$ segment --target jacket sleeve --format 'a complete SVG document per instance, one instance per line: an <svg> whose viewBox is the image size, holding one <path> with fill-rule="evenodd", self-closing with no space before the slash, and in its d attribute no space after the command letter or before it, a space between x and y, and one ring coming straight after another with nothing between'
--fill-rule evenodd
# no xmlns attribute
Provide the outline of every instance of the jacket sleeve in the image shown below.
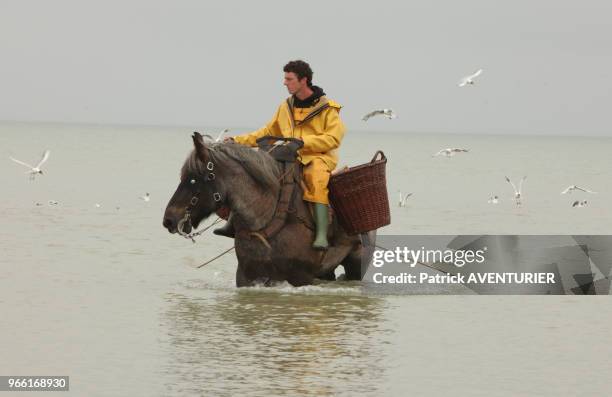
<svg viewBox="0 0 612 397"><path fill-rule="evenodd" d="M282 136L280 128L278 122L281 109L282 106L279 107L271 120L263 127L253 132L233 137L235 142L245 145L250 146L257 146L256 140L260 138L268 135L277 136Z"/></svg>
<svg viewBox="0 0 612 397"><path fill-rule="evenodd" d="M345 133L345 127L339 116L339 109L335 107L331 107L325 112L324 131L320 134L304 136L303 138L304 144L303 150L316 153L324 153L334 149L338 148Z"/></svg>

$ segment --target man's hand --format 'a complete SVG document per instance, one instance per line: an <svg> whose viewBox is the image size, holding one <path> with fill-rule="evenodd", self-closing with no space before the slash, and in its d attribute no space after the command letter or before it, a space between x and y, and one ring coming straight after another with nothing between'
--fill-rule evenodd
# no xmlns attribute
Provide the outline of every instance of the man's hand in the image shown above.
<svg viewBox="0 0 612 397"><path fill-rule="evenodd" d="M224 143L235 142L234 138L232 137L225 137L223 141Z"/></svg>
<svg viewBox="0 0 612 397"><path fill-rule="evenodd" d="M297 140L299 141L292 141L286 142L286 144L292 151L297 152L297 150L298 150L303 147L303 141L300 139Z"/></svg>

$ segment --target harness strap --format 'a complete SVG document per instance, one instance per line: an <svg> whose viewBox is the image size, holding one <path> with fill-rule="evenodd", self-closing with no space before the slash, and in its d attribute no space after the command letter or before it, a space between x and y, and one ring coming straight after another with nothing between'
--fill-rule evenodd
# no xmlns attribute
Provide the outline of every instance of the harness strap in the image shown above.
<svg viewBox="0 0 612 397"><path fill-rule="evenodd" d="M282 228L286 221L288 214L291 210L290 208L295 189L294 175L295 169L295 163L283 163L283 176L280 194L273 219L270 222L263 230L258 232L267 239L274 237Z"/></svg>
<svg viewBox="0 0 612 397"><path fill-rule="evenodd" d="M313 231L317 230L315 225L314 225L312 212L310 210L311 206L307 205L299 207L303 210L294 210L294 215L297 220L301 222L304 226ZM306 191L307 187L304 182L301 174L296 174L295 177L296 184L299 184L302 190L302 191ZM295 203L296 198L294 197L291 201ZM296 199L302 201L302 197L299 197Z"/></svg>

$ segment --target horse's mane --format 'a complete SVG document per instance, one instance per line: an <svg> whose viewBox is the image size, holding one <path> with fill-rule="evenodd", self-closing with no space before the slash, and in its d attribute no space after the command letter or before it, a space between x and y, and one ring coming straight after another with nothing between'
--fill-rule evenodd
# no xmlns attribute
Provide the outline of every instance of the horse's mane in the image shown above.
<svg viewBox="0 0 612 397"><path fill-rule="evenodd" d="M268 154L240 144L232 143L215 143L206 145L210 159L216 168L223 167L230 167L232 162L237 162L262 188L271 188L278 187L279 183L280 170L277 162ZM206 168L206 164L200 160L195 149L187 157L181 171L181 175L184 176L189 173L193 173L197 175L204 175L209 172Z"/></svg>

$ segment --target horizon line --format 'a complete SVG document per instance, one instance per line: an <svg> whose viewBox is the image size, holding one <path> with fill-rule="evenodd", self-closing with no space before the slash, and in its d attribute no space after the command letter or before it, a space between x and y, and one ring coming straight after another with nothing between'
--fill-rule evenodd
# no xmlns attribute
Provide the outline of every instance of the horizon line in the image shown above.
<svg viewBox="0 0 612 397"><path fill-rule="evenodd" d="M565 137L587 137L612 138L612 135L600 134L592 132L588 132L581 135L569 133L565 133L542 131L515 131L501 130L486 132L473 131L469 132L453 132L436 129L424 130L407 130L403 131L393 130L377 130L351 129L349 133L378 133L401 134L409 134L420 135L424 134L445 135L467 135L490 136L532 136ZM116 127L149 128L183 128L192 130L195 126L184 124L154 124L122 122L115 123L111 122L69 121L45 120L14 120L0 119L0 123L12 124L54 124L79 126ZM205 128L217 129L230 128L230 130L241 130L254 131L261 127L247 127L243 126L225 127L208 124ZM200 127L206 124L197 123Z"/></svg>

